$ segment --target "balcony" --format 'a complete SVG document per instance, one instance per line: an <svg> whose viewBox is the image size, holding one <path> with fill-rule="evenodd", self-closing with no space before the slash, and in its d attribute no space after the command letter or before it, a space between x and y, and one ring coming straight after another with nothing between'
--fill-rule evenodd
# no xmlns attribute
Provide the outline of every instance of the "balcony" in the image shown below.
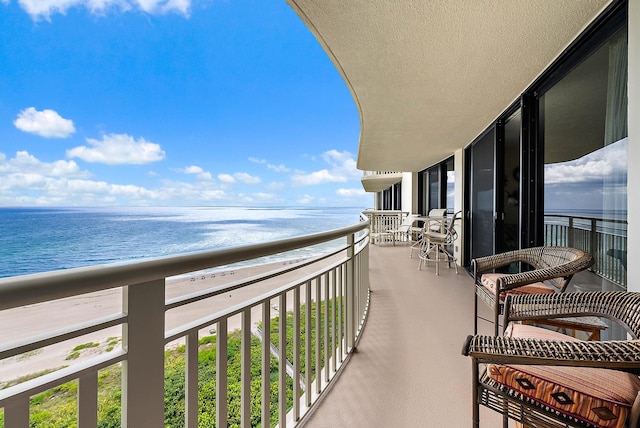
<svg viewBox="0 0 640 428"><path fill-rule="evenodd" d="M170 426L214 426L199 415L207 392L202 390L203 376L210 372L215 379L214 411L215 425L296 426L301 420L307 426L467 426L471 420L471 361L459 353L465 337L473 331L474 286L467 272L443 268L437 277L432 266L418 270L418 259L410 258L407 244L369 246L368 221L348 228L301 238L215 252L160 259L136 264L87 268L0 280L0 318L53 303L77 302L74 297L95 298L95 293L113 292L117 300L103 314L96 304L92 319L57 326L57 320L74 311L73 305L48 313L49 325L26 325L30 338L4 328L0 350L0 366L10 360L29 359L41 349L74 343L86 344L92 334L114 328L121 332L122 346L79 358L77 362L0 390L0 418L6 427L28 427L39 396L74 382L77 405L77 424L85 428L99 425L101 384L106 370L122 369L121 415L117 415L122 426L166 426L166 406L185 423ZM232 279L221 286L198 289L199 282L205 279L200 270L335 240L338 244L334 250L318 258L281 263L249 276L226 269L217 273ZM184 360L180 377L184 382L182 396L167 398L167 359L177 358L177 351ZM179 292L167 286L169 276L189 272L192 290ZM480 332L492 334L491 310L480 304ZM481 417L484 426L498 426L502 419L498 414L482 408ZM198 360L203 349L215 347L214 371ZM595 274L586 272L572 282L584 284L595 280ZM174 315L182 307L188 307L192 318L186 321ZM238 345L237 362L231 348ZM281 358L280 349L286 349L287 358ZM279 317L285 307L288 317Z"/></svg>
<svg viewBox="0 0 640 428"><path fill-rule="evenodd" d="M364 171L361 181L363 187L366 192L379 192L389 188L402 180L402 172L384 171Z"/></svg>

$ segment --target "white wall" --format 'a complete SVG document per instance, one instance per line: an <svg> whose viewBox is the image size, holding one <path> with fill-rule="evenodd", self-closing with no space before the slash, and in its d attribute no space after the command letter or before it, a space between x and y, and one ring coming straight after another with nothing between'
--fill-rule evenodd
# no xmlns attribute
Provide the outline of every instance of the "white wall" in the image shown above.
<svg viewBox="0 0 640 428"><path fill-rule="evenodd" d="M462 225L465 220L464 219L463 193L464 161L464 150L459 148L454 154L455 187L454 194L454 213L463 209L463 219L457 226L458 239L454 246L454 255L458 261L458 264L462 265L462 258L464 242L463 230Z"/></svg>
<svg viewBox="0 0 640 428"><path fill-rule="evenodd" d="M640 256L640 168L634 167L640 164L640 0L629 0L629 39L628 56L629 60L628 103L628 128L629 132L628 153L628 270L628 291L640 291L640 266L634 263Z"/></svg>
<svg viewBox="0 0 640 428"><path fill-rule="evenodd" d="M417 176L418 176L417 172L403 172L401 192L402 204L401 209L406 212L413 213L417 213L418 203Z"/></svg>

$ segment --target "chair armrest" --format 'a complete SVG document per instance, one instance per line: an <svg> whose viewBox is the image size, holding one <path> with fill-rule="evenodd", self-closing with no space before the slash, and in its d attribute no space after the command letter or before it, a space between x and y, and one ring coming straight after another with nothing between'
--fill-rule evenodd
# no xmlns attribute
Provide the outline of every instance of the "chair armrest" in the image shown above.
<svg viewBox="0 0 640 428"><path fill-rule="evenodd" d="M537 339L510 337L500 337L478 335L468 336L463 346L462 354L475 358L484 363L534 365L565 366L602 368L634 372L640 372L640 341L635 340L625 341L606 341L602 342L592 341L556 341Z"/></svg>
<svg viewBox="0 0 640 428"><path fill-rule="evenodd" d="M569 273L565 274L560 273L550 277L566 276L586 269L590 267L594 264L594 259L589 253L585 253L571 248L549 247L532 247L530 248L520 249L483 257L476 258L471 261L472 269L475 275L484 272L508 265L512 263L521 262L526 263L537 269L557 269ZM564 249L571 252L580 257L560 257L565 260L558 260L558 250L562 251ZM540 262L546 259L546 263L541 266ZM545 264L548 268L543 267Z"/></svg>
<svg viewBox="0 0 640 428"><path fill-rule="evenodd" d="M640 314L637 309L640 305L640 293L628 292L597 291L595 292L580 292L545 294L531 294L525 295L507 294L504 307L504 326L513 321L559 318L563 317L590 316L605 317L620 325L635 339L640 338Z"/></svg>
<svg viewBox="0 0 640 428"><path fill-rule="evenodd" d="M510 265L510 264L522 261L522 259L516 252L506 252L508 253L503 253L492 255L476 258L471 261L472 271L476 273L480 273L493 270L497 268Z"/></svg>
<svg viewBox="0 0 640 428"><path fill-rule="evenodd" d="M504 291L514 289L525 285L561 277L566 277L574 274L574 272L570 270L563 270L561 265L557 267L554 267L539 269L507 275L508 276L501 277L497 280L500 285L500 291Z"/></svg>

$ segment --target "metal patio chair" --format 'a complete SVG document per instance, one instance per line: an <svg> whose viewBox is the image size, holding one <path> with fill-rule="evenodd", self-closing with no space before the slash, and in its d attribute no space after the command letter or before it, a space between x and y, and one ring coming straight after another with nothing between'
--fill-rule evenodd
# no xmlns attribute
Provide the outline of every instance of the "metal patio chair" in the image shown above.
<svg viewBox="0 0 640 428"><path fill-rule="evenodd" d="M419 269L421 269L423 262L426 264L432 260L435 264L435 274L439 274L439 263L445 261L450 268L452 262L453 263L457 274L458 270L457 260L449 248L455 241L458 237L455 227L456 221L461 217L462 211L457 211L452 218L440 221L436 227L431 229L425 230L423 234L421 251L419 257Z"/></svg>
<svg viewBox="0 0 640 428"><path fill-rule="evenodd" d="M412 258L414 250L421 250L423 242L424 233L429 231L434 232L442 232L444 229L444 222L446 219L446 209L431 209L426 217L418 217L418 220L423 221L423 226L417 230L412 231L416 232L417 238L410 248L410 258Z"/></svg>

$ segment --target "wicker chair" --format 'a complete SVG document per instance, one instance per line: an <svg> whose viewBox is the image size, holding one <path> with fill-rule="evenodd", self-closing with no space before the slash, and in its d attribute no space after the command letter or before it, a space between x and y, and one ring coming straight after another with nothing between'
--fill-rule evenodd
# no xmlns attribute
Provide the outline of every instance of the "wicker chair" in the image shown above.
<svg viewBox="0 0 640 428"><path fill-rule="evenodd" d="M479 406L482 405L503 414L505 428L509 419L533 427L638 427L637 411L640 407L640 380L638 376L640 370L640 293L622 292L575 292L559 294L535 295L509 295L505 301L504 323L510 325L505 337L475 335L467 337L462 354L473 358L473 427L479 427ZM582 341L545 329L511 322L516 321L557 318L569 316L595 316L607 318L621 325L631 336L632 340Z"/></svg>
<svg viewBox="0 0 640 428"><path fill-rule="evenodd" d="M499 325L498 320L502 311L504 297L508 294L528 294L564 292L574 274L592 266L594 262L592 255L581 250L569 247L558 247L544 246L516 250L489 256L473 259L471 263L476 288L474 314L474 334L477 334L478 316L478 299L482 300L494 310L494 334L498 335ZM532 270L511 274L489 273L496 269L508 266L515 263L523 263L530 266Z"/></svg>

